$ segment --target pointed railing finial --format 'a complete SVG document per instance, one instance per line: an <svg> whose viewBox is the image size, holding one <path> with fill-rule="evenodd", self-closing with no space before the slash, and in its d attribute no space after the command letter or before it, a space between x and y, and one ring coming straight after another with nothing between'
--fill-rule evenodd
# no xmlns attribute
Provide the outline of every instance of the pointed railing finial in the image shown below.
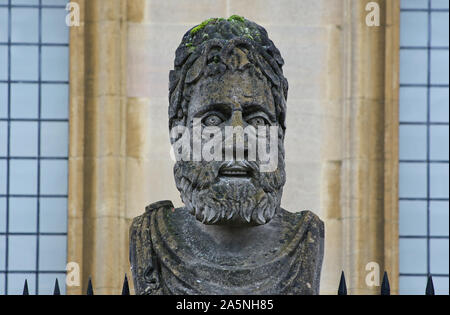
<svg viewBox="0 0 450 315"><path fill-rule="evenodd" d="M339 286L338 291L338 295L347 295L347 289L346 284L344 271L342 271Z"/></svg>
<svg viewBox="0 0 450 315"><path fill-rule="evenodd" d="M53 295L61 295L60 293L60 289L58 279L56 279L55 282Z"/></svg>
<svg viewBox="0 0 450 315"><path fill-rule="evenodd" d="M130 293L128 281L126 273L125 275L122 291L122 295L130 295Z"/></svg>
<svg viewBox="0 0 450 315"><path fill-rule="evenodd" d="M428 295L435 295L434 285L433 282L431 274L428 278L426 289L426 290L425 294Z"/></svg>
<svg viewBox="0 0 450 315"><path fill-rule="evenodd" d="M390 295L390 286L388 277L387 272L384 272L384 274L381 286L381 295Z"/></svg>
<svg viewBox="0 0 450 315"><path fill-rule="evenodd" d="M86 295L94 295L94 293L92 283L91 277L89 277L88 285L87 290L87 291Z"/></svg>
<svg viewBox="0 0 450 315"><path fill-rule="evenodd" d="M23 295L29 295L29 292L27 279L25 279L25 281L23 291Z"/></svg>

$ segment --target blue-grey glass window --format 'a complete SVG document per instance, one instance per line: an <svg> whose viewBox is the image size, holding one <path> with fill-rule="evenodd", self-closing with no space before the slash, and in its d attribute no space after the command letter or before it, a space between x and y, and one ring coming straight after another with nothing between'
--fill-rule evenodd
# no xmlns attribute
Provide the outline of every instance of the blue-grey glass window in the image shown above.
<svg viewBox="0 0 450 315"><path fill-rule="evenodd" d="M65 23L67 0L0 0L0 294L21 294L26 279L31 294L52 294L56 278L65 293L65 278L67 230L68 133L68 87L69 29Z"/></svg>
<svg viewBox="0 0 450 315"><path fill-rule="evenodd" d="M449 85L449 30L449 0L401 0L400 47L400 98L399 111L400 117L399 140L399 228L400 294L424 294L428 276L433 276L436 294L449 294L449 288Z"/></svg>

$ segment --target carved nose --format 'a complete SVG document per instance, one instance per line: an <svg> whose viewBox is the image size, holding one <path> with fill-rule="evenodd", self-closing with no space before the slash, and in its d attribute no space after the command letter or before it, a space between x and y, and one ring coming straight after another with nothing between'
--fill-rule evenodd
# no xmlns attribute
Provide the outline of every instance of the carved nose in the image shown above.
<svg viewBox="0 0 450 315"><path fill-rule="evenodd" d="M242 112L239 110L237 110L232 113L231 122L231 127L235 128L240 126L241 128L233 131L231 137L226 138L224 148L223 146L224 155L226 151L233 152L233 159L239 159L237 160L245 159L248 155L248 150L246 138L245 134L243 131L244 127L244 122L242 116ZM244 147L242 147L236 143L242 143Z"/></svg>
<svg viewBox="0 0 450 315"><path fill-rule="evenodd" d="M241 126L239 127L244 127L244 124L242 116L242 112L238 110L233 112L231 122L232 127L236 127Z"/></svg>

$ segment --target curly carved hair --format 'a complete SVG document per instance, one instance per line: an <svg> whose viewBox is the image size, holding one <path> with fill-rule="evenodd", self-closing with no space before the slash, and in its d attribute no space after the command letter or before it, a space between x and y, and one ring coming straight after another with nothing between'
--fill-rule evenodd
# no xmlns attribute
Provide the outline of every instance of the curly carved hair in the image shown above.
<svg viewBox="0 0 450 315"><path fill-rule="evenodd" d="M288 89L288 83L283 74L282 68L284 61L275 45L269 38L266 30L261 26L240 16L233 15L229 19L217 18L209 19L187 31L177 49L174 64L174 70L170 70L169 81L169 128L179 125L186 125L186 120L189 104L191 87L202 77L218 75L227 71L237 71L250 70L261 78L269 82L276 107L276 114L280 126L285 130L286 104ZM242 59L246 60L243 66Z"/></svg>

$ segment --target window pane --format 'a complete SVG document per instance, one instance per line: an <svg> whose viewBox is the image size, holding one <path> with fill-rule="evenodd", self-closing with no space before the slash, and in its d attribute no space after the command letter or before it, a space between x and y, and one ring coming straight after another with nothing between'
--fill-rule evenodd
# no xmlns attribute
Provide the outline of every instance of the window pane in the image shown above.
<svg viewBox="0 0 450 315"><path fill-rule="evenodd" d="M23 157L36 156L37 154L38 122L11 122L11 138L10 142L11 152L11 156L19 157Z"/></svg>
<svg viewBox="0 0 450 315"><path fill-rule="evenodd" d="M427 187L427 169L425 163L400 163L399 170L399 194L400 198L422 198L426 197Z"/></svg>
<svg viewBox="0 0 450 315"><path fill-rule="evenodd" d="M51 8L53 9L42 9L42 39L44 42L55 43L67 43L69 38L68 33L69 29L67 25L65 20L68 13L65 8L57 9Z"/></svg>
<svg viewBox="0 0 450 315"><path fill-rule="evenodd" d="M1 46L0 44L0 64L5 65L9 64L8 63L8 48L5 46ZM3 66L1 67L0 68L0 80L7 80L8 78L8 68L7 66Z"/></svg>
<svg viewBox="0 0 450 315"><path fill-rule="evenodd" d="M448 202L442 201L432 201L430 204L430 223L431 235L436 236L449 236L449 206Z"/></svg>
<svg viewBox="0 0 450 315"><path fill-rule="evenodd" d="M430 245L430 252L431 256L435 258L431 260L431 273L445 274L449 274L449 239L432 239Z"/></svg>
<svg viewBox="0 0 450 315"><path fill-rule="evenodd" d="M449 46L449 12L433 12L431 15L432 34L431 37L433 46Z"/></svg>
<svg viewBox="0 0 450 315"><path fill-rule="evenodd" d="M449 92L448 88L430 88L430 117L432 122L449 122Z"/></svg>
<svg viewBox="0 0 450 315"><path fill-rule="evenodd" d="M23 273L18 274L8 274L8 295L22 295L24 286L25 280L27 280L29 293L30 295L34 295L35 293L36 277L34 274L28 273Z"/></svg>
<svg viewBox="0 0 450 315"><path fill-rule="evenodd" d="M69 88L67 84L43 84L42 87L42 117L48 119L68 119L68 114Z"/></svg>
<svg viewBox="0 0 450 315"><path fill-rule="evenodd" d="M14 118L34 118L34 119L38 117L38 84L11 84L11 117Z"/></svg>
<svg viewBox="0 0 450 315"><path fill-rule="evenodd" d="M55 233L66 233L67 229L67 198L41 198L40 205L40 228L42 232Z"/></svg>
<svg viewBox="0 0 450 315"><path fill-rule="evenodd" d="M427 46L427 36L428 16L428 12L402 12L400 18L401 23L400 32L400 46Z"/></svg>
<svg viewBox="0 0 450 315"><path fill-rule="evenodd" d="M5 195L6 193L7 171L6 166L7 164L5 160L1 160L0 158L0 194Z"/></svg>
<svg viewBox="0 0 450 315"><path fill-rule="evenodd" d="M7 122L4 122L0 121L0 157L6 157L7 153L7 140L8 136L7 131Z"/></svg>
<svg viewBox="0 0 450 315"><path fill-rule="evenodd" d="M35 5L39 4L39 0L11 0L11 3L14 5Z"/></svg>
<svg viewBox="0 0 450 315"><path fill-rule="evenodd" d="M0 294L4 294L5 292L5 274L0 273ZM0 247L1 249L1 245Z"/></svg>
<svg viewBox="0 0 450 315"><path fill-rule="evenodd" d="M428 0L401 0L401 8L404 9L423 9L428 7Z"/></svg>
<svg viewBox="0 0 450 315"><path fill-rule="evenodd" d="M425 277L413 276L400 276L399 281L399 287L400 291L402 294L411 295L424 295L427 282L427 278Z"/></svg>
<svg viewBox="0 0 450 315"><path fill-rule="evenodd" d="M426 121L427 113L427 88L420 88L412 87L414 88L406 87L400 87L400 121L405 122L422 122Z"/></svg>
<svg viewBox="0 0 450 315"><path fill-rule="evenodd" d="M449 7L449 1L447 0L432 0L431 3L431 7L434 9L448 9Z"/></svg>
<svg viewBox="0 0 450 315"><path fill-rule="evenodd" d="M55 280L58 279L59 289L60 287L60 294L65 295L66 290L65 286L65 282L66 278L65 274L50 274L44 273L46 274L39 274L39 294L42 295L53 295L54 288L55 284Z"/></svg>
<svg viewBox="0 0 450 315"><path fill-rule="evenodd" d="M41 194L59 195L63 195L67 194L67 161L51 160L42 160L41 163L41 179L40 183L41 187Z"/></svg>
<svg viewBox="0 0 450 315"><path fill-rule="evenodd" d="M0 42L7 42L8 40L8 12L7 8L0 8Z"/></svg>
<svg viewBox="0 0 450 315"><path fill-rule="evenodd" d="M11 74L12 80L38 80L38 47L20 46L11 46Z"/></svg>
<svg viewBox="0 0 450 315"><path fill-rule="evenodd" d="M427 241L424 239L400 239L399 244L399 263L400 273L426 273L427 267Z"/></svg>
<svg viewBox="0 0 450 315"><path fill-rule="evenodd" d="M1 235L0 236L0 252L4 253L6 249L6 237ZM2 255L2 258L4 259L0 259L0 270L5 270L5 260Z"/></svg>
<svg viewBox="0 0 450 315"><path fill-rule="evenodd" d="M43 122L41 126L41 155L49 157L66 157L68 154L68 123L64 122Z"/></svg>
<svg viewBox="0 0 450 315"><path fill-rule="evenodd" d="M433 277L433 281L435 290L435 294L440 295L449 295L449 277Z"/></svg>
<svg viewBox="0 0 450 315"><path fill-rule="evenodd" d="M68 47L42 47L42 76L43 80L54 81L68 81L68 69L69 71L68 62Z"/></svg>
<svg viewBox="0 0 450 315"><path fill-rule="evenodd" d="M35 195L37 192L37 161L23 160L10 160L10 193L14 195Z"/></svg>
<svg viewBox="0 0 450 315"><path fill-rule="evenodd" d="M430 167L430 186L431 194L430 192L432 198L449 198L449 169L448 164L432 164Z"/></svg>
<svg viewBox="0 0 450 315"><path fill-rule="evenodd" d="M9 257L8 264L10 270L23 271L34 270L36 266L36 236L19 236L9 235Z"/></svg>
<svg viewBox="0 0 450 315"><path fill-rule="evenodd" d="M69 59L69 30L65 22L67 0L0 0L0 42L0 125L0 233L9 233L8 238L4 234L0 238L0 294L22 294L25 279L28 279L30 294L41 293L52 294L55 277L59 277L61 290L64 295L67 222L67 190L68 120L69 87L68 83ZM5 259L8 259L10 274L1 273L5 271ZM38 233L55 233L63 235L45 236ZM9 284L8 292L4 292L6 280ZM10 9L6 8L7 3L14 5ZM13 44L7 43L10 35ZM39 271L44 269L52 273ZM38 7L48 5L53 7ZM37 44L42 40L42 45Z"/></svg>
<svg viewBox="0 0 450 315"><path fill-rule="evenodd" d="M12 38L12 42L38 42L38 35L39 25L38 20L39 14L39 10L35 8L12 8L11 12L12 22L11 34Z"/></svg>
<svg viewBox="0 0 450 315"><path fill-rule="evenodd" d="M10 198L9 216L10 218L10 232L25 233L37 232L37 198Z"/></svg>
<svg viewBox="0 0 450 315"><path fill-rule="evenodd" d="M8 114L8 85L6 84L0 83L0 118L7 118ZM1 63L1 59L0 61Z"/></svg>
<svg viewBox="0 0 450 315"><path fill-rule="evenodd" d="M427 206L426 202L422 201L400 201L399 204L399 233L401 236L416 235L426 235L427 231Z"/></svg>
<svg viewBox="0 0 450 315"><path fill-rule="evenodd" d="M430 154L432 160L444 160L449 161L449 126L430 126Z"/></svg>
<svg viewBox="0 0 450 315"><path fill-rule="evenodd" d="M400 50L400 84L427 84L427 50ZM415 67L411 67L412 64Z"/></svg>
<svg viewBox="0 0 450 315"><path fill-rule="evenodd" d="M449 84L449 50L431 50L431 84Z"/></svg>
<svg viewBox="0 0 450 315"><path fill-rule="evenodd" d="M399 158L402 160L425 160L427 155L426 148L427 150L427 130L426 126L402 125L399 129Z"/></svg>
<svg viewBox="0 0 450 315"><path fill-rule="evenodd" d="M2 233L6 232L6 198L2 198L4 197L0 198L0 233ZM0 251L1 253L1 248ZM1 267L0 269L1 271Z"/></svg>
<svg viewBox="0 0 450 315"><path fill-rule="evenodd" d="M46 270L55 271L64 270L66 263L66 236L40 236L40 245L39 262L40 270Z"/></svg>
<svg viewBox="0 0 450 315"><path fill-rule="evenodd" d="M65 5L70 1L68 0L42 0L42 4L47 5Z"/></svg>

